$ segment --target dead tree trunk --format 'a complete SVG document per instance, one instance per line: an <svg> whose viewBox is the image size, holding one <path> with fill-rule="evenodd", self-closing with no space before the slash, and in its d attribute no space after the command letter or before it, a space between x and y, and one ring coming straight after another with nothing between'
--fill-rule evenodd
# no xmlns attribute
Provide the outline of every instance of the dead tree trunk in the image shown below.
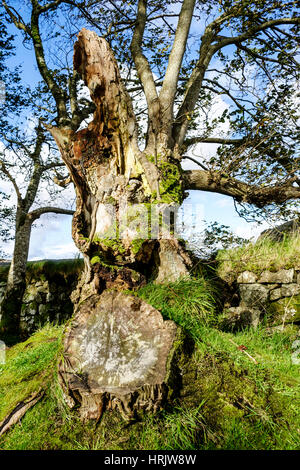
<svg viewBox="0 0 300 470"><path fill-rule="evenodd" d="M138 288L150 278L163 282L187 275L191 260L177 239L168 232L157 209L181 202L183 193L181 185L180 164L173 156L173 149L168 146L168 141L162 129L156 130L152 144L141 151L138 144L136 121L131 100L122 83L116 61L106 41L92 32L82 29L75 46L74 67L80 74L88 88L96 107L93 120L86 129L75 132L69 129L53 128L49 129L56 141L75 185L77 197L77 207L73 220L73 239L85 258L85 272L74 299L76 307L76 316L65 346L66 360L61 370L63 381L75 399L81 400L84 417L98 416L105 399L111 402L125 396L122 406L131 411L145 400L152 401L154 410L165 394L161 392L167 385L169 357L177 334L175 328L162 357L157 354L164 341L157 331L157 312L151 314L148 319L151 331L145 332L141 326L142 322L135 311L140 311L141 305L135 308L128 305L128 311L121 323L116 305L127 304L126 296L114 298L114 294L102 294L106 288L120 290ZM121 362L132 364L131 349L139 349L134 338L145 335L150 338L147 344L155 358L139 381L120 382L116 378L122 369ZM104 347L101 368L98 359L88 358L82 350L87 338L92 339L96 351L99 346L93 335L107 331L106 344L123 344L122 355ZM148 221L150 205L155 215L152 221L152 228L161 222L160 235L151 236ZM94 376L87 365L80 369L74 358L78 354L84 364L90 364L95 359L97 371ZM129 331L129 349L125 347L124 331ZM149 390L141 400L141 387L149 386ZM109 369L109 358L111 353L114 358L114 368ZM117 325L115 334L111 332L113 317ZM149 380L149 372L151 368L161 371L157 374L152 374ZM105 313L110 310L110 320L105 320ZM111 370L111 376L106 378L105 369ZM161 329L166 328L160 317ZM141 356L137 351L136 361ZM139 326L133 328L132 322Z"/></svg>

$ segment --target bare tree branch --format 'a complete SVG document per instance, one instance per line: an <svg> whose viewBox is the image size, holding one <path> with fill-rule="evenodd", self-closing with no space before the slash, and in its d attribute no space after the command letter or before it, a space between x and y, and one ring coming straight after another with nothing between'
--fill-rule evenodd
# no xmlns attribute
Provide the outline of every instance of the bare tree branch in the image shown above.
<svg viewBox="0 0 300 470"><path fill-rule="evenodd" d="M50 10L56 9L60 4L64 3L68 3L68 1L64 0L56 0L52 2L50 2L44 5L40 5L39 7L39 11L42 13L43 13Z"/></svg>
<svg viewBox="0 0 300 470"><path fill-rule="evenodd" d="M259 25L254 25L250 27L248 31L238 36L232 37L227 37L221 36L217 37L217 42L214 46L215 52L220 49L226 46L233 44L238 44L252 37L256 34L274 26L284 24L300 24L300 18L294 17L296 18L280 18L267 21Z"/></svg>
<svg viewBox="0 0 300 470"><path fill-rule="evenodd" d="M198 170L190 170L183 173L185 189L192 189L218 193L233 197L236 201L252 204L258 207L262 207L268 204L274 203L279 204L289 200L300 198L300 188L293 185L295 179L291 179L279 184L271 186L260 186L248 184L237 179L225 176L218 172Z"/></svg>
<svg viewBox="0 0 300 470"><path fill-rule="evenodd" d="M9 7L6 2L5 0L2 0L2 3L6 11L17 28L23 31L31 36L31 32L29 26L27 25L26 24L19 14L13 7Z"/></svg>
<svg viewBox="0 0 300 470"><path fill-rule="evenodd" d="M18 201L20 202L22 201L22 197L18 186L15 179L10 173L7 168L4 162L0 160L0 169L7 177L10 180L14 187L17 197Z"/></svg>
<svg viewBox="0 0 300 470"><path fill-rule="evenodd" d="M284 24L300 24L300 18L282 18L270 20L258 25L254 25L246 32L238 36L232 37L217 36L217 32L221 25L230 17L234 16L233 11L229 16L225 14L222 15L216 20L206 27L202 40L199 57L195 67L192 72L186 86L186 91L181 105L178 112L174 126L173 132L175 140L180 147L182 143L189 124L188 116L193 110L197 101L205 73L212 57L217 51L229 45L233 44L237 45L249 39L273 26Z"/></svg>
<svg viewBox="0 0 300 470"><path fill-rule="evenodd" d="M189 156L183 156L182 159L187 159L193 162L202 168L203 170L208 171L208 169L200 162L193 158Z"/></svg>
<svg viewBox="0 0 300 470"><path fill-rule="evenodd" d="M75 211L66 209L54 207L44 207L31 211L30 214L29 212L27 217L32 221L32 222L37 219L42 215L48 213L52 213L69 215L73 215Z"/></svg>

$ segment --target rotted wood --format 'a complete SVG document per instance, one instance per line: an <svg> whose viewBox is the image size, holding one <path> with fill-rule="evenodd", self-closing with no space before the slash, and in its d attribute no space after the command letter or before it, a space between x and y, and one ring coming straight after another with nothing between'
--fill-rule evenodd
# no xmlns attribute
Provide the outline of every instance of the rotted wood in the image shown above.
<svg viewBox="0 0 300 470"><path fill-rule="evenodd" d="M59 366L59 377L69 407L80 406L81 419L100 419L104 410L117 408L126 420L134 419L141 410L155 412L163 407L168 397L171 396L180 381L179 358L183 353L184 335L181 329L172 321L164 321L160 313L141 299L117 291L105 291L100 297L96 295L90 297L81 304L77 314L65 334L63 359Z"/></svg>

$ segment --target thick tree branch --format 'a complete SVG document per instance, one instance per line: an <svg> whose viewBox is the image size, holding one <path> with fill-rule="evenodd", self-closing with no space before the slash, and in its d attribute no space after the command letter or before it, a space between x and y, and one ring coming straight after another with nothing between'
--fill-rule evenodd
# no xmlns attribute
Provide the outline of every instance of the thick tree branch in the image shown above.
<svg viewBox="0 0 300 470"><path fill-rule="evenodd" d="M6 11L17 28L24 31L26 33L31 37L33 44L38 68L56 103L59 123L64 124L68 120L68 116L64 91L59 86L54 79L51 72L46 63L44 49L40 33L39 24L39 18L42 13L56 7L64 1L62 0L58 0L47 4L43 6L36 0L31 0L32 6L31 21L30 26L25 24L18 13L15 14L13 8L7 5L6 1L2 0L2 3Z"/></svg>
<svg viewBox="0 0 300 470"><path fill-rule="evenodd" d="M179 147L181 146L185 137L189 124L189 114L193 111L198 99L204 76L211 59L214 53L212 43L215 37L215 27L208 26L205 31L204 35L203 35L200 49L199 58L186 84L186 89L181 106L179 108L173 127L173 136L176 143Z"/></svg>
<svg viewBox="0 0 300 470"><path fill-rule="evenodd" d="M235 139L227 138L207 137L203 137L200 136L196 137L186 138L182 146L186 149L193 145L197 143L209 143L229 145L239 145L245 142L245 139L241 138Z"/></svg>
<svg viewBox="0 0 300 470"><path fill-rule="evenodd" d="M58 124L65 125L67 121L69 121L68 115L66 107L65 93L59 86L54 79L51 72L46 63L44 49L42 41L40 34L39 23L39 19L41 12L39 3L35 0L32 0L31 28L31 35L33 43L38 68L53 97L55 101L57 110L58 118Z"/></svg>
<svg viewBox="0 0 300 470"><path fill-rule="evenodd" d="M275 185L262 187L245 183L234 178L226 177L219 172L198 170L192 170L183 172L184 184L185 190L199 190L218 193L233 197L237 201L255 205L259 208L273 203L280 204L288 200L296 199L300 199L300 188L293 185L294 179Z"/></svg>

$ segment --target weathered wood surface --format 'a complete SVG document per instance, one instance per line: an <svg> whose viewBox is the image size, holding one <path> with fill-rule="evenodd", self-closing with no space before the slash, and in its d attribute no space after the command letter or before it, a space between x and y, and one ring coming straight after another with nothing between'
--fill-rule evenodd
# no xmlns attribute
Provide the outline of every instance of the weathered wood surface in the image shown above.
<svg viewBox="0 0 300 470"><path fill-rule="evenodd" d="M66 332L64 344L64 359L60 365L60 377L70 406L80 403L80 414L83 419L99 419L104 409L117 407L126 419L132 419L138 410L157 411L164 403L167 397L170 384L175 381L174 374L179 373L178 369L176 345L181 342L176 340L182 332L173 321L164 321L160 313L141 299L115 291L105 291L100 297L95 295L83 302L76 316Z"/></svg>

